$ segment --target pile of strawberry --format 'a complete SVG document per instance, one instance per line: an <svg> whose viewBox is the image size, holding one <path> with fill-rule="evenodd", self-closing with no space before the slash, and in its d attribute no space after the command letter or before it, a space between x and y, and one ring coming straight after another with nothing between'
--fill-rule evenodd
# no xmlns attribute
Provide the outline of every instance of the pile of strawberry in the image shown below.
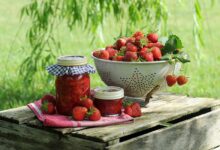
<svg viewBox="0 0 220 150"><path fill-rule="evenodd" d="M93 56L94 56L101 59L119 61L156 61L161 60L162 54L161 49L165 46L158 42L158 35L155 33L150 33L146 35L145 36L143 32L137 31L130 37L124 37L120 38L112 45L106 47L105 50L98 50L93 52Z"/></svg>
<svg viewBox="0 0 220 150"><path fill-rule="evenodd" d="M100 120L101 116L100 110L96 108L93 104L93 100L89 98L85 97L84 97L80 99L80 102L78 106L74 107L72 111L72 115L73 119L77 121L81 121L87 119L91 121L95 121ZM41 109L43 114L54 114L57 112L56 109L56 99L53 95L47 94L41 98L41 104L42 102ZM141 110L139 103L135 102L134 103L128 102L125 104L124 105L124 113L125 113L133 117L139 117L142 115Z"/></svg>
<svg viewBox="0 0 220 150"><path fill-rule="evenodd" d="M81 121L87 118L87 119L91 121L95 121L100 120L101 116L101 114L99 110L93 105L93 101L90 98L84 97L80 99L80 102L78 106L74 107L72 111L72 115L73 119L77 121ZM56 98L52 95L48 94L44 96L41 99L42 106L41 107L42 113L47 114L55 114L56 112Z"/></svg>

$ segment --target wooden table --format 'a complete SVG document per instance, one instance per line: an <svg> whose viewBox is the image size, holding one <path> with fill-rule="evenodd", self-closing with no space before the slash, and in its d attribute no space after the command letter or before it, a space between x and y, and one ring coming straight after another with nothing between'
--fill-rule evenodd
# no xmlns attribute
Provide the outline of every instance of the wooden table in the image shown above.
<svg viewBox="0 0 220 150"><path fill-rule="evenodd" d="M220 100L216 100L209 98L195 98L165 93L154 95L154 97L146 108L141 108L144 114L142 117L136 118L133 123L128 124L114 125L105 127L87 128L48 128L42 126L41 122L39 122L31 111L25 106L17 108L6 110L0 112L0 150L16 149L21 150L25 149L30 150L35 149L40 150L49 149L72 150L97 149L124 150L140 150L138 149L152 150L216 150L220 148Z"/></svg>

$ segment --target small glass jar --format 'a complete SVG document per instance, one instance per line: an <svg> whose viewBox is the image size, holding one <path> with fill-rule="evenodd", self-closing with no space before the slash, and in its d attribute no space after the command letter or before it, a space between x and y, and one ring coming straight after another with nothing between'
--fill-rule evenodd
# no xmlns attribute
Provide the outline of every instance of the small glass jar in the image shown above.
<svg viewBox="0 0 220 150"><path fill-rule="evenodd" d="M56 91L56 105L57 111L59 114L66 115L72 115L72 109L79 104L80 98L87 96L88 98L90 95L90 80L89 73L94 73L95 71L93 67L87 64L87 61L86 57L80 56L62 56L58 58L57 63L56 65L49 66L47 69L49 73L53 74L53 75L57 76L55 83Z"/></svg>
<svg viewBox="0 0 220 150"><path fill-rule="evenodd" d="M110 86L106 87L101 87L94 89L94 96L93 94L94 100L94 104L100 111L103 117L104 116L117 116L121 114L122 110L122 104L124 96L124 91L122 88L113 86Z"/></svg>

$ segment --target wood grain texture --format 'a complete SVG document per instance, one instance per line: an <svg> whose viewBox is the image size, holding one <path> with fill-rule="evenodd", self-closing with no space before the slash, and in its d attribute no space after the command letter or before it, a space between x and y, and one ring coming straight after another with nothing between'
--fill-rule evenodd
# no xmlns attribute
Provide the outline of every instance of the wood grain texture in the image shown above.
<svg viewBox="0 0 220 150"><path fill-rule="evenodd" d="M63 134L63 135L66 134L81 130L85 129L86 127L69 128L58 128L48 127L44 127L42 121L41 123L38 119L35 119L31 120L25 123L27 125L31 127L33 127L43 129L49 131L53 131Z"/></svg>
<svg viewBox="0 0 220 150"><path fill-rule="evenodd" d="M220 139L219 141L220 135L220 109L211 112L191 119L183 122L178 123L170 127L163 129L158 130L126 141L116 145L110 146L106 149L113 150L131 150L135 149L154 150L200 150L217 149L220 144Z"/></svg>
<svg viewBox="0 0 220 150"><path fill-rule="evenodd" d="M124 124L105 127L94 128L90 128L78 131L72 134L75 136L77 136L91 139L95 139L105 141L113 140L121 137L153 127L162 124L160 123L168 122L172 120L176 119L189 114L200 111L201 109L215 107L215 106L220 105L220 101L211 99L199 98L190 98L182 96L183 97L175 96L169 97L167 96L165 100L152 101L147 108L142 108L142 113L143 111L144 115L140 117L135 119L133 123L129 124ZM171 99L173 100L168 100Z"/></svg>
<svg viewBox="0 0 220 150"><path fill-rule="evenodd" d="M104 143L95 142L83 139L82 139L68 135L62 135L50 132L45 131L40 129L32 128L25 125L20 125L13 123L0 120L0 144L1 142L0 148L19 149L25 150L36 149L36 150L43 149L59 149L72 150L74 147L74 150L81 150L100 149L104 149L104 148L106 144Z"/></svg>
<svg viewBox="0 0 220 150"><path fill-rule="evenodd" d="M35 118L35 116L31 110L26 106L22 106L22 107L15 108L2 111L0 111L0 119L7 120L13 122L20 123L18 124L24 123L34 118Z"/></svg>

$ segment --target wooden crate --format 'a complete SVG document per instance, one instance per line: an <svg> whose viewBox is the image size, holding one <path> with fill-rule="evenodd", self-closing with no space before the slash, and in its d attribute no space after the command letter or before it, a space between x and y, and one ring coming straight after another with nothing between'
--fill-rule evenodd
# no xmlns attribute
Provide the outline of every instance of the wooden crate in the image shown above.
<svg viewBox="0 0 220 150"><path fill-rule="evenodd" d="M220 148L220 100L216 100L208 98L195 98L165 93L154 95L154 97L146 108L141 108L144 114L142 117L136 118L133 123L127 124L114 125L105 127L87 128L83 127L79 128L53 128L43 127L41 122L39 122L27 106L6 110L0 112L0 150L17 149L15 150L32 149L63 149L67 150L71 149L75 150L98 149L121 150L132 150L136 149L155 150L216 150Z"/></svg>

